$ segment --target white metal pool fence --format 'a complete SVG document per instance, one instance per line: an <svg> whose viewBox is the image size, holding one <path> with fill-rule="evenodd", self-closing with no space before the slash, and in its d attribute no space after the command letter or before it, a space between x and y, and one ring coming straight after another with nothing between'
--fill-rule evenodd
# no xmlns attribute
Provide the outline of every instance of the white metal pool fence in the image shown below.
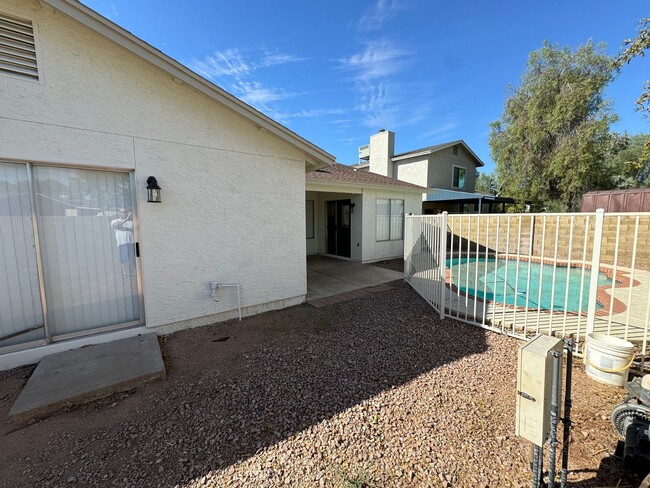
<svg viewBox="0 0 650 488"><path fill-rule="evenodd" d="M606 213L600 210L591 213L531 214L444 214L405 217L405 280L443 317L449 317L525 340L539 333L575 339L577 354L581 351L587 333L600 332L624 339L636 344L639 367L643 368L646 360L650 314L650 213Z"/></svg>

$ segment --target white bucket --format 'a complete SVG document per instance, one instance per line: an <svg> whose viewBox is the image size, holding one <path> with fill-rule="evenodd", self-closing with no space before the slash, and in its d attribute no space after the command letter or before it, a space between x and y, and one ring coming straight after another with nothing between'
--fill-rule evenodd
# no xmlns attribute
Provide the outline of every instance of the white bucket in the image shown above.
<svg viewBox="0 0 650 488"><path fill-rule="evenodd" d="M600 333L591 333L586 336L585 348L583 352L587 375L599 382L619 387L624 387L627 382L629 369L634 357L635 346L626 340Z"/></svg>

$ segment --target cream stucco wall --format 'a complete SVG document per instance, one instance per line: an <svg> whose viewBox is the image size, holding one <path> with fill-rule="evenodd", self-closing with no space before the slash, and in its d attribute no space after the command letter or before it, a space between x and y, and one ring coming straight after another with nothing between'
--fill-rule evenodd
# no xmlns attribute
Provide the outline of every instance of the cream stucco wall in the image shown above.
<svg viewBox="0 0 650 488"><path fill-rule="evenodd" d="M422 202L421 194L396 190L386 190L364 189L363 196L363 219L364 223L363 230L362 262L370 262L387 259L403 257L404 247L404 243L403 239L399 240L385 241L377 241L376 236L376 202L378 198L383 198L404 199L405 211L405 216L409 213L420 214Z"/></svg>
<svg viewBox="0 0 650 488"><path fill-rule="evenodd" d="M305 243L305 155L281 139L259 130L253 123L192 89L65 16L31 0L1 0L0 11L34 21L41 81L35 82L0 75L0 159L95 167L133 169L136 175L146 320L147 327L166 325L167 330L231 317L237 301L231 290L223 289L221 302L211 301L209 281L240 282L245 314L302 301L306 292ZM156 176L162 188L163 204L146 204L145 179L150 175Z"/></svg>
<svg viewBox="0 0 650 488"><path fill-rule="evenodd" d="M421 186L426 188L428 184L429 160L427 155L393 163L394 165L394 172L393 177L400 180Z"/></svg>
<svg viewBox="0 0 650 488"><path fill-rule="evenodd" d="M391 158L394 154L395 137L395 133L385 130L370 136L369 151L369 167L371 172L385 176L392 177L393 173L393 166Z"/></svg>

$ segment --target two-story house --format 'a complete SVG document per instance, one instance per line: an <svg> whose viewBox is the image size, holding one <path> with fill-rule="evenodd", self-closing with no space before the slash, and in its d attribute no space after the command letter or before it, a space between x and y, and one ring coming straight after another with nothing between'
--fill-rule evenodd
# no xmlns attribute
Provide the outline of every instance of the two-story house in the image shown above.
<svg viewBox="0 0 650 488"><path fill-rule="evenodd" d="M382 129L379 133L371 136L369 144L359 149L359 157L363 161L354 168L390 177L427 188L427 192L422 194L422 213L429 214L445 211L452 213L489 213L499 210L503 211L506 203L513 203L511 199L476 192L475 188L477 169L485 165L481 160L463 140L458 140L397 154L394 151L396 133Z"/></svg>

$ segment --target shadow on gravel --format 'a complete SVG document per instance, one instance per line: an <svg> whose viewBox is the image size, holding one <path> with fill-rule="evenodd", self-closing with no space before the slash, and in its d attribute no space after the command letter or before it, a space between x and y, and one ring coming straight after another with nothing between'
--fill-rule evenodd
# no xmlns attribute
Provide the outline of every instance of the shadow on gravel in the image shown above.
<svg viewBox="0 0 650 488"><path fill-rule="evenodd" d="M405 284L396 281L394 290L317 310L305 305L219 325L181 332L165 339L163 349L168 367L168 380L143 387L128 398L103 401L81 410L58 414L45 421L4 436L0 442L0 465L4 466L3 481L13 486L39 486L47 480L54 486L64 483L81 486L108 485L151 487L181 485L248 458L255 453L386 390L402 385L422 374L469 355L486 351L484 330L451 321L441 322L435 312Z"/></svg>
<svg viewBox="0 0 650 488"><path fill-rule="evenodd" d="M570 472L579 473L593 473L593 477L577 482L568 482L569 487L584 488L635 488L639 487L642 480L637 474L631 471L624 469L622 460L614 455L608 455L602 459L597 470L570 470Z"/></svg>

